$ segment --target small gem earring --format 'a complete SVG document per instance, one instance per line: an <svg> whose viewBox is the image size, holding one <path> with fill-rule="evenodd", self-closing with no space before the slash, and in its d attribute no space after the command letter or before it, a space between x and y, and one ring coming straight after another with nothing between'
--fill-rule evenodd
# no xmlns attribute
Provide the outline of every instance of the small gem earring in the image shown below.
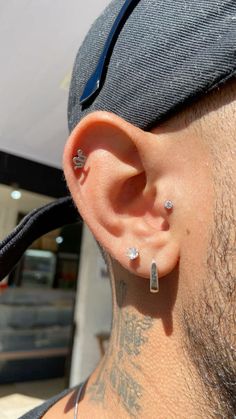
<svg viewBox="0 0 236 419"><path fill-rule="evenodd" d="M78 149L77 152L77 156L73 157L74 169L80 169L84 167L87 157L86 157L81 149Z"/></svg>
<svg viewBox="0 0 236 419"><path fill-rule="evenodd" d="M134 260L138 258L139 256L139 250L137 248L133 247L132 247L128 249L126 254L129 258L130 260Z"/></svg>
<svg viewBox="0 0 236 419"><path fill-rule="evenodd" d="M172 201L171 200L167 200L166 202L165 200L164 207L165 209L169 210L173 209L174 205Z"/></svg>

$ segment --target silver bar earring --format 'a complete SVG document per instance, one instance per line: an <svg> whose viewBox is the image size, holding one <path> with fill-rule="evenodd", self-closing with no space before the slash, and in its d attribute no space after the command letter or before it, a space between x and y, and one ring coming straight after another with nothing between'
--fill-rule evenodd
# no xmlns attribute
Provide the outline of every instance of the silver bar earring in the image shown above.
<svg viewBox="0 0 236 419"><path fill-rule="evenodd" d="M155 261L156 260L152 260L150 272L150 292L153 293L158 293L159 291L159 283L158 270L157 265Z"/></svg>
<svg viewBox="0 0 236 419"><path fill-rule="evenodd" d="M84 167L87 157L86 157L81 149L78 149L77 152L77 156L73 157L74 169L80 169Z"/></svg>

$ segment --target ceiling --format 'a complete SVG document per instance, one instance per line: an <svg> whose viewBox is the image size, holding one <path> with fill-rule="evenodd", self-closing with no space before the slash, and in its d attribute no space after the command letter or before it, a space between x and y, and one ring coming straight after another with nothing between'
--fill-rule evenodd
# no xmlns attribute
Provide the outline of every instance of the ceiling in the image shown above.
<svg viewBox="0 0 236 419"><path fill-rule="evenodd" d="M1 56L0 79L0 150L56 167L61 167L62 150L68 135L67 124L67 104L68 90L73 63L78 49L91 24L109 2L110 0L59 0L0 0L0 46Z"/></svg>

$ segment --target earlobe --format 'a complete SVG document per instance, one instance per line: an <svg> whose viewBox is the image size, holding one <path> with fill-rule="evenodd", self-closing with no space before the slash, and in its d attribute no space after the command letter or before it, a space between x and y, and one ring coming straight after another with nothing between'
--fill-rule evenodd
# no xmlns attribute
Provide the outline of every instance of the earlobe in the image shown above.
<svg viewBox="0 0 236 419"><path fill-rule="evenodd" d="M73 198L82 216L96 238L112 257L118 261L121 265L134 274L148 279L150 275L150 264L153 259L157 260L160 277L168 274L174 269L178 261L179 253L178 243L172 232L171 223L173 208L167 208L168 197L163 188L165 184L165 178L161 162L163 161L163 151L158 142L153 140L149 133L143 131L114 115L103 112L97 112L88 116L80 122L72 133L65 148L64 159L64 170L66 179ZM133 247L140 249L138 258L130 259L127 255L127 250ZM155 166L151 157L155 155Z"/></svg>

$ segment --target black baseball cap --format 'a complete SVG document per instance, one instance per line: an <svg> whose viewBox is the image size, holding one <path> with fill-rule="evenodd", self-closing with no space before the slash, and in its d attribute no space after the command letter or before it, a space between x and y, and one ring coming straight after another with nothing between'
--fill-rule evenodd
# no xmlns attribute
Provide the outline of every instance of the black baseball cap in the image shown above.
<svg viewBox="0 0 236 419"><path fill-rule="evenodd" d="M97 110L102 110L112 112L138 127L147 130L172 116L209 92L236 76L236 0L230 0L147 0L113 0L93 24L77 54L74 64L68 102L68 124L70 133L85 115ZM81 221L81 217L70 196L60 199L27 215L11 234L0 245L0 281L10 272L19 260L26 249L35 239L48 232L64 225Z"/></svg>

